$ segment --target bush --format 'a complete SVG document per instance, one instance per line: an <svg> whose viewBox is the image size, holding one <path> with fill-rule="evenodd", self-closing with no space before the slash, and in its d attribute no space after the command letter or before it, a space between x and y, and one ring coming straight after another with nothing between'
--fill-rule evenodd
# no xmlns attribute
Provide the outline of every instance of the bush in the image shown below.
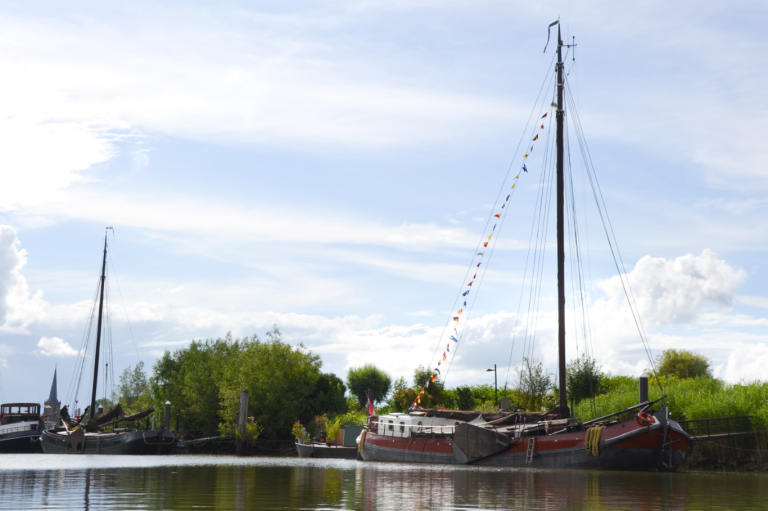
<svg viewBox="0 0 768 511"><path fill-rule="evenodd" d="M597 364L595 360L584 355L571 361L568 365L566 373L566 379L568 396L578 403L583 399L592 398L600 393L600 381L602 377L607 376L601 372L601 367Z"/></svg>
<svg viewBox="0 0 768 511"><path fill-rule="evenodd" d="M686 350L680 350L670 349L665 351L656 358L656 368L658 376L673 376L679 378L711 378L710 360L702 355Z"/></svg>
<svg viewBox="0 0 768 511"><path fill-rule="evenodd" d="M360 407L367 407L367 400L366 393L368 389L372 389L374 393L372 401L375 404L379 402L383 402L390 390L391 384L391 379L388 374L370 363L358 368L354 367L349 369L347 376L347 383L350 393L357 398Z"/></svg>

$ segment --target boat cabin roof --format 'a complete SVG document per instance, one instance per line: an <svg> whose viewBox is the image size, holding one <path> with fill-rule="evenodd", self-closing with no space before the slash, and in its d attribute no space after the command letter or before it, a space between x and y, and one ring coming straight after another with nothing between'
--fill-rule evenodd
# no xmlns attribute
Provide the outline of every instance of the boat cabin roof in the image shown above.
<svg viewBox="0 0 768 511"><path fill-rule="evenodd" d="M17 415L39 415L40 409L40 405L37 403L8 403L0 405L0 416Z"/></svg>

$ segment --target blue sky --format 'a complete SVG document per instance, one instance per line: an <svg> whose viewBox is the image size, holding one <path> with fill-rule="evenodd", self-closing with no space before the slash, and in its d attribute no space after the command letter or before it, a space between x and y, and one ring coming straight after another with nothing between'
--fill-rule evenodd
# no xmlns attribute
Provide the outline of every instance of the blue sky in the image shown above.
<svg viewBox="0 0 768 511"><path fill-rule="evenodd" d="M302 342L322 355L326 369L343 375L348 367L372 361L397 376L410 376L417 365L429 363L472 255L516 147L553 53L542 54L548 24L560 15L564 32L579 43L570 80L612 220L655 354L672 347L698 350L712 359L716 374L731 381L762 377L768 358L766 273L767 108L761 92L768 75L761 62L767 8L760 2L678 3L553 2L547 5L503 2L337 2L293 2L288 6L253 3L135 2L117 7L92 2L0 4L0 136L0 162L5 180L0 192L0 371L6 400L43 400L54 364L59 363L62 395L71 378L99 269L104 226L115 226L111 252L122 294L111 295L116 371L142 360L150 367L159 354L199 338L262 333L276 323L291 343ZM488 382L485 368L496 362L506 373L538 177L535 159L521 182L447 384ZM597 357L613 373L637 374L648 366L617 288L611 261L593 211L586 214ZM550 261L544 281L536 356L554 370L554 269ZM126 310L137 343L135 348L126 321Z"/></svg>

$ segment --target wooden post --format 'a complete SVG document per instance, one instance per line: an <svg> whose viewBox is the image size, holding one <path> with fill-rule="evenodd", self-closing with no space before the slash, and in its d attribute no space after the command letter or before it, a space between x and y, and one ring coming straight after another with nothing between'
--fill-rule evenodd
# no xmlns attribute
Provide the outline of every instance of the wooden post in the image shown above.
<svg viewBox="0 0 768 511"><path fill-rule="evenodd" d="M242 390L240 396L240 404L237 422L238 439L237 440L237 456L245 456L245 443L244 439L245 437L248 414L248 410L249 394L247 390Z"/></svg>

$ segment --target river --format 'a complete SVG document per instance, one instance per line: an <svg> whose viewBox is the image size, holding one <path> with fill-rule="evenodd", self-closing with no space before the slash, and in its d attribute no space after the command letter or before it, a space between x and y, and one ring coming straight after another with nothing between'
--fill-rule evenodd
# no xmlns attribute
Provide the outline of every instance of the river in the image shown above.
<svg viewBox="0 0 768 511"><path fill-rule="evenodd" d="M604 472L371 463L342 460L316 460L292 458L239 458L228 456L174 456L158 457L30 455L0 455L0 510L67 509L131 510L136 509L214 509L218 510L275 509L294 510L319 509L403 510L516 509L534 510L617 509L768 509L768 474L678 473L672 474Z"/></svg>

